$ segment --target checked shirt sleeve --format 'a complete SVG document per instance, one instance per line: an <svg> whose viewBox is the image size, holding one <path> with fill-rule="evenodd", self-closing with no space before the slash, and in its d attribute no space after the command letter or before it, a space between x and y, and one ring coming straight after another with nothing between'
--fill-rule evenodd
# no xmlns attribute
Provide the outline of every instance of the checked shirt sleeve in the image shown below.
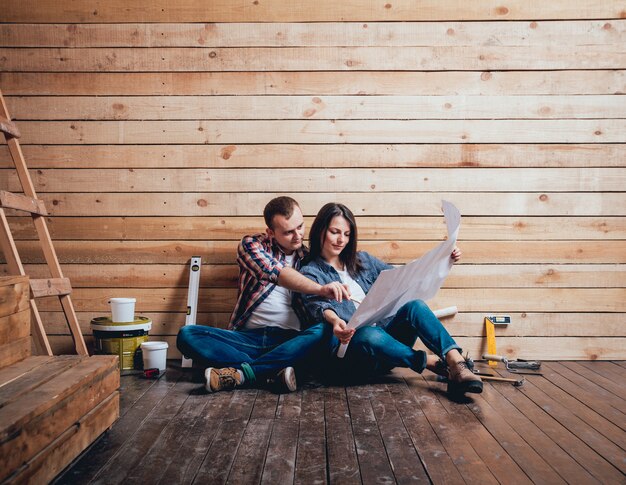
<svg viewBox="0 0 626 485"><path fill-rule="evenodd" d="M242 240L238 247L238 256L237 260L241 269L251 274L260 282L266 284L269 282L276 284L281 271L284 265L257 236L245 236Z"/></svg>

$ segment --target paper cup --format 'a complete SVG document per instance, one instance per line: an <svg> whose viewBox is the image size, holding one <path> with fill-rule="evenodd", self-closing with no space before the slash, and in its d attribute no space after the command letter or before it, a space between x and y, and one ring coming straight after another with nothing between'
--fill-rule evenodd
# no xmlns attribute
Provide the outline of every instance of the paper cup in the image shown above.
<svg viewBox="0 0 626 485"><path fill-rule="evenodd" d="M155 341L141 343L141 348L142 352L144 369L157 368L163 372L166 368L166 363L168 344L167 342Z"/></svg>
<svg viewBox="0 0 626 485"><path fill-rule="evenodd" d="M111 306L112 322L117 323L134 322L134 314L136 298L111 298L109 302Z"/></svg>

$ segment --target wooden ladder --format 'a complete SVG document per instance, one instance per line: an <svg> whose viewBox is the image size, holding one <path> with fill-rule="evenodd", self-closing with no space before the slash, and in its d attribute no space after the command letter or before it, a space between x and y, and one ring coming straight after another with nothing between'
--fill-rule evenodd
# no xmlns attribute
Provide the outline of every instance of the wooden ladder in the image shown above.
<svg viewBox="0 0 626 485"><path fill-rule="evenodd" d="M4 134L24 195L14 194L0 189L0 246L5 256L9 272L16 275L26 275L12 235L4 209L8 208L30 213L52 278L30 280L31 293L32 331L35 343L42 354L52 355L52 351L34 298L48 296L58 296L64 312L74 343L77 355L88 355L87 350L70 296L72 289L69 279L64 277L51 240L45 217L47 212L43 201L38 199L18 140L20 133L15 124L11 121L3 95L0 90L0 131Z"/></svg>

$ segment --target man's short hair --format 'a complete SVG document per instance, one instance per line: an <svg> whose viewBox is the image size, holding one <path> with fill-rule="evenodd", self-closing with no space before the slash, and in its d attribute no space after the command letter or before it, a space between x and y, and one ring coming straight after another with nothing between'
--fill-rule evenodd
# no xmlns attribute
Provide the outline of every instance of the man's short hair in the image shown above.
<svg viewBox="0 0 626 485"><path fill-rule="evenodd" d="M286 196L281 196L275 198L268 202L264 209L263 215L264 215L265 222L268 228L273 229L272 224L274 216L279 215L283 216L288 220L293 214L295 207L299 207L297 201L290 197Z"/></svg>

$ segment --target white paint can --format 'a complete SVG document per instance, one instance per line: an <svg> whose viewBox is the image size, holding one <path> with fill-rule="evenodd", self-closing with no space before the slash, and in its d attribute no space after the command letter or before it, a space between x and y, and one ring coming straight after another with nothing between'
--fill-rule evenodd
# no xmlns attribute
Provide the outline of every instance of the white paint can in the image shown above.
<svg viewBox="0 0 626 485"><path fill-rule="evenodd" d="M149 341L141 344L141 349L143 357L143 361L144 369L156 368L160 371L166 371L166 364L168 344L167 342L157 341Z"/></svg>
<svg viewBox="0 0 626 485"><path fill-rule="evenodd" d="M111 306L112 322L116 323L120 323L133 322L135 318L134 317L136 298L111 298L109 302Z"/></svg>

